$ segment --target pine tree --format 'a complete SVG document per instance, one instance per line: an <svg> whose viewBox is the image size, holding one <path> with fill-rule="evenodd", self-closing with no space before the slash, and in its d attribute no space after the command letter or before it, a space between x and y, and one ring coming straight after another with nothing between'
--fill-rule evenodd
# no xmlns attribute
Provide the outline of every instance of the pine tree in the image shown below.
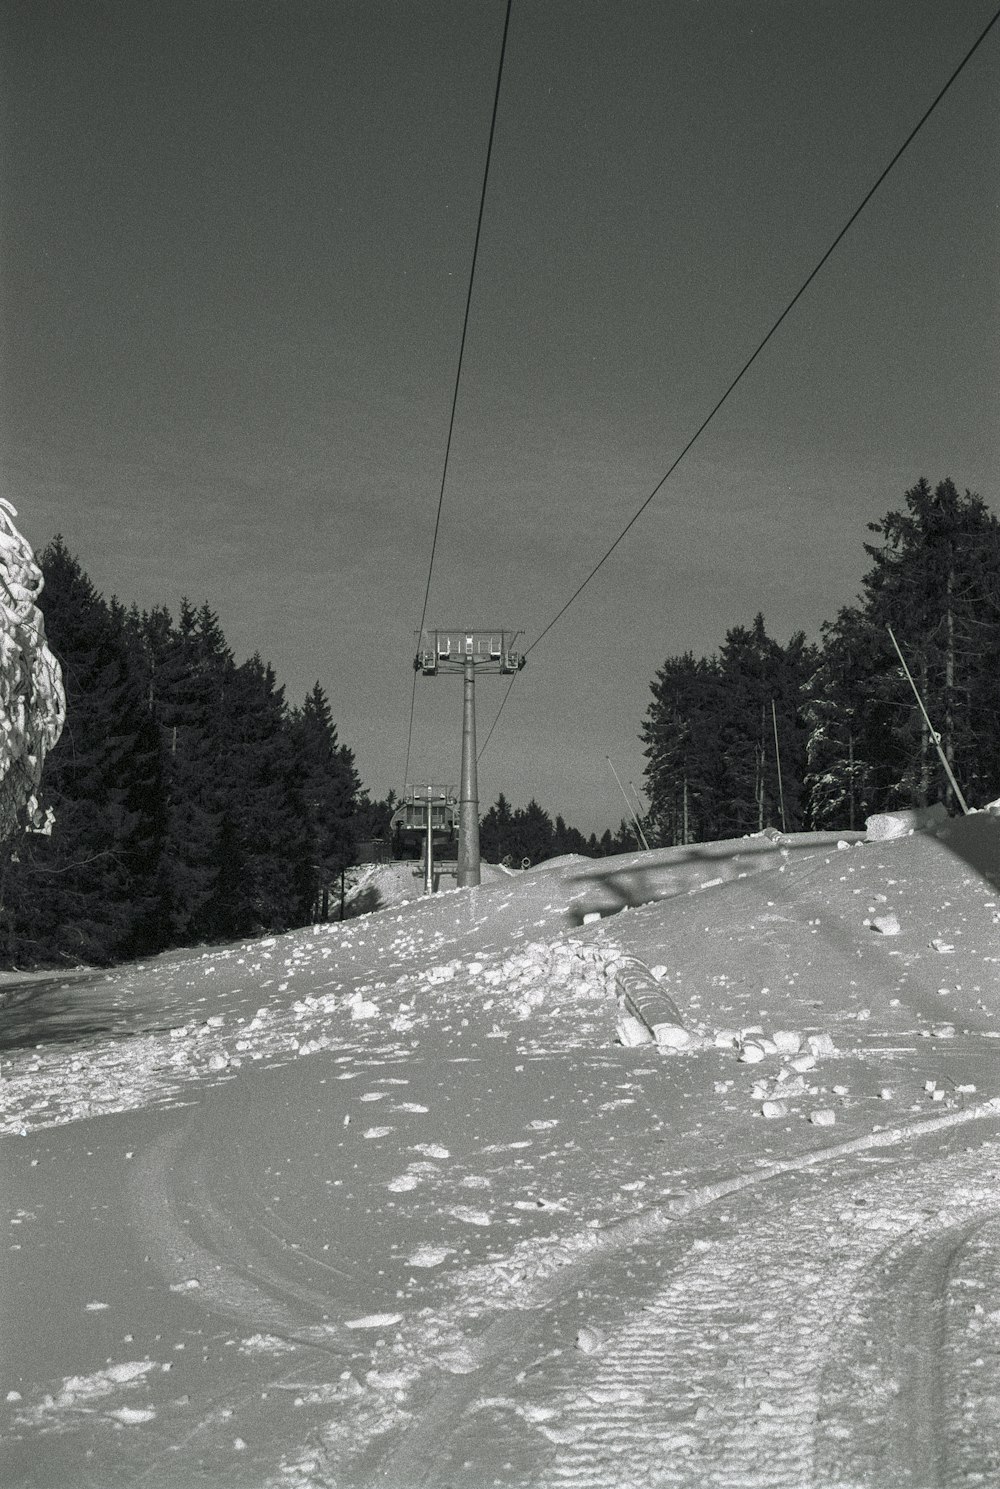
<svg viewBox="0 0 1000 1489"><path fill-rule="evenodd" d="M198 612L184 599L177 625L166 629L162 611L151 616L146 631L150 668L147 689L160 735L167 821L158 877L158 916L167 944L187 944L212 937L218 931L218 879L224 856L223 829L229 795L223 735L223 717L235 667L216 615L205 605ZM230 841L232 823L225 830Z"/></svg>
<svg viewBox="0 0 1000 1489"><path fill-rule="evenodd" d="M355 858L355 818L361 787L351 750L339 744L326 694L318 681L291 723L296 761L296 787L307 847L298 878L299 908L303 919L327 916L329 886Z"/></svg>
<svg viewBox="0 0 1000 1489"><path fill-rule="evenodd" d="M1000 773L1000 525L979 497L968 491L961 496L949 478L932 490L924 477L905 494L906 512L893 511L869 527L883 542L864 545L874 564L863 580L866 619L881 633L891 625L924 700L952 771L974 796L989 789ZM952 790L921 715L913 716L914 703L893 651L880 648L897 685L885 687L916 732L917 746L890 792L897 801L922 803L939 798L954 806Z"/></svg>
<svg viewBox="0 0 1000 1489"><path fill-rule="evenodd" d="M283 690L277 687L273 670L256 655L230 673L221 716L220 752L225 765L225 789L216 850L217 877L204 913L207 932L213 939L230 939L299 924L301 864L309 852L309 835L300 809L294 741L285 706Z"/></svg>
<svg viewBox="0 0 1000 1489"><path fill-rule="evenodd" d="M554 831L551 819L533 797L525 809L514 811L512 825L512 850L515 860L522 861L526 859L533 865L553 856Z"/></svg>
<svg viewBox="0 0 1000 1489"><path fill-rule="evenodd" d="M859 608L844 607L834 622L823 625L823 645L816 667L804 685L803 711L809 726L805 786L810 824L815 830L859 829L884 795L887 763L886 751L892 739L886 709L871 689L871 657L879 642Z"/></svg>
<svg viewBox="0 0 1000 1489"><path fill-rule="evenodd" d="M724 685L717 658L697 659L690 652L667 660L652 685L653 700L641 731L649 764L644 771L650 803L650 814L658 840L669 845L706 840L718 835L723 822L722 803L724 768L720 734L726 705Z"/></svg>
<svg viewBox="0 0 1000 1489"><path fill-rule="evenodd" d="M801 700L801 684L815 666L815 651L798 632L784 648L767 635L763 616L758 613L749 629L738 625L728 631L718 657L695 659L691 653L668 659L652 684L653 700L641 732L649 762L645 772L652 820L661 843L684 843L758 831L770 823L793 830L802 823L802 791L807 731ZM778 749L782 762L779 782Z"/></svg>
<svg viewBox="0 0 1000 1489"><path fill-rule="evenodd" d="M140 681L121 606L108 606L58 536L40 557L46 584L42 602L49 642L62 667L67 696L67 722L61 739L49 758L40 802L55 813L51 834L24 835L7 872L2 953L9 960L107 962L146 948L152 895L150 879L155 849L155 802L148 800L156 778L156 757L143 712Z"/></svg>
<svg viewBox="0 0 1000 1489"><path fill-rule="evenodd" d="M906 511L892 511L868 528L882 539L864 546L873 564L862 580L861 604L843 609L834 623L825 627L823 651L808 687L810 803L815 825L859 826L872 811L942 800L951 804L952 792L932 739L901 668L886 627L892 628L923 698L950 765L968 799L988 797L1000 776L1000 526L979 497L967 491L962 497L950 479L933 490L923 478L905 494Z"/></svg>
<svg viewBox="0 0 1000 1489"><path fill-rule="evenodd" d="M480 822L480 849L482 858L490 862L499 863L513 855L513 840L512 836L513 814L509 803L503 793L500 793L496 802L487 812Z"/></svg>

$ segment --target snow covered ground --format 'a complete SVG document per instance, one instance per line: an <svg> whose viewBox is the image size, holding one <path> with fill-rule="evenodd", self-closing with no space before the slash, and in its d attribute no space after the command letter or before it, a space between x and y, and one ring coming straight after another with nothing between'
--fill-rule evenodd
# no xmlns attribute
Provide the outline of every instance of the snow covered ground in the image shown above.
<svg viewBox="0 0 1000 1489"><path fill-rule="evenodd" d="M471 889L393 903L363 918L241 945L168 955L142 965L9 984L0 1022L0 1153L9 1240L0 1260L0 1483L29 1489L466 1485L682 1486L991 1485L1000 1482L1000 1026L1000 821L984 813L899 840L866 842L860 834L754 838L596 861L569 858Z"/></svg>

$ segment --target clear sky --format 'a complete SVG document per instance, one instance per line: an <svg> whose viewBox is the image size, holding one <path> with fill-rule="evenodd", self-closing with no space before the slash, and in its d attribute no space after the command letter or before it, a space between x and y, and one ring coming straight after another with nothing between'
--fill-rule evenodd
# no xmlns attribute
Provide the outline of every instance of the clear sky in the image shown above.
<svg viewBox="0 0 1000 1489"><path fill-rule="evenodd" d="M297 703L318 678L372 793L403 786L415 640L427 574L505 11L504 0L6 0L0 11L1 488L36 546L61 531L99 589L141 607L209 599L239 660L258 649ZM519 626L530 644L625 525L825 249L993 13L988 0L514 0L428 623ZM708 653L759 609L777 639L817 628L856 595L866 531L922 474L998 500L1000 29L998 25L729 402L598 576L529 658L480 765L480 799L537 800L587 831L615 825L625 810L605 757L641 786L640 728L655 671L669 654ZM460 678L418 679L410 780L458 781L462 700ZM477 685L482 743L507 683L484 676Z"/></svg>

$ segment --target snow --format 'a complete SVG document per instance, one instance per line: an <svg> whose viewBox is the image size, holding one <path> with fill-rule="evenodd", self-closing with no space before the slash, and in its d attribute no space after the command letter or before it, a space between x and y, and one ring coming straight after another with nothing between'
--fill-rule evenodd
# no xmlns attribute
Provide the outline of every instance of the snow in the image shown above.
<svg viewBox="0 0 1000 1489"><path fill-rule="evenodd" d="M1000 1096L996 1051L1000 821L983 813L958 823L934 819L900 835L783 835L553 865L387 907L356 920L229 947L204 948L98 974L55 975L10 987L0 1035L0 1137L9 1241L0 1268L4 1313L0 1482L29 1489L76 1482L320 1489L324 1485L872 1485L919 1481L931 1462L940 1482L1000 1482L1000 1211L995 1194Z"/></svg>

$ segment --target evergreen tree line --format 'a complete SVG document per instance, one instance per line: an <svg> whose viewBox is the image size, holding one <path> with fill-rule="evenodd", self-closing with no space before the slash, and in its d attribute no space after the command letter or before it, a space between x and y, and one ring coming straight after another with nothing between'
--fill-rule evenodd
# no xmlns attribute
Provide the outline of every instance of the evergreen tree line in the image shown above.
<svg viewBox="0 0 1000 1489"><path fill-rule="evenodd" d="M576 828L567 825L559 814L554 821L533 797L526 808L513 808L502 793L480 821L480 848L483 859L495 863L505 862L519 868L525 860L534 864L569 853L595 857L634 850L638 845L637 835L623 820L615 837L607 829L599 839L593 832L588 839Z"/></svg>
<svg viewBox="0 0 1000 1489"><path fill-rule="evenodd" d="M23 831L4 845L0 869L0 964L107 963L196 942L226 940L307 923L324 915L326 887L355 856L355 839L369 810L350 750L339 743L326 696L318 682L300 708L289 707L272 669L257 655L237 666L214 611L183 602L176 621L164 607L142 612L104 601L59 537L39 559L46 583L41 602L49 645L62 666L67 695L67 719L62 737L47 760L38 801L54 818L49 832Z"/></svg>
<svg viewBox="0 0 1000 1489"><path fill-rule="evenodd" d="M819 646L798 633L784 646L767 635L763 617L728 631L717 656L695 658L692 653L667 658L651 686L653 699L642 728L651 826L662 845L741 835L767 827L840 830L860 828L872 812L939 802L958 809L938 745L970 806L1000 794L1000 524L979 497L944 480L933 490L924 478L905 494L905 508L867 526L876 537L863 545L871 561L857 602L823 625ZM889 631L891 627L940 740L936 744L900 664Z"/></svg>

